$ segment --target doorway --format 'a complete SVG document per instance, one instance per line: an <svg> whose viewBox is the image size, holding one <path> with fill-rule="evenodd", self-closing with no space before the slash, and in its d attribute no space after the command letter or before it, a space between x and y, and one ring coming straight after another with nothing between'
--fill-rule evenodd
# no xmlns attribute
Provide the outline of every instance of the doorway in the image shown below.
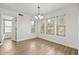
<svg viewBox="0 0 79 59"><path fill-rule="evenodd" d="M17 35L16 37L17 31L16 30L17 26L16 25L16 17L9 16L5 15L2 15L2 26L3 24L2 29L3 29L2 36L2 41L6 40L4 39L12 40L16 40L17 38L16 39Z"/></svg>

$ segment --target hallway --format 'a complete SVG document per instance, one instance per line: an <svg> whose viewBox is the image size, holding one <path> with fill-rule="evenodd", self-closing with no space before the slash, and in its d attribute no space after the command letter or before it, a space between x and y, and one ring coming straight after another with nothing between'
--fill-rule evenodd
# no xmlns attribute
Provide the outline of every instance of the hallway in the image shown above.
<svg viewBox="0 0 79 59"><path fill-rule="evenodd" d="M0 46L0 54L3 55L15 55L13 54L18 55L16 54L21 55L64 55L62 54L67 55L77 55L78 54L78 50L71 48L58 44L47 41L39 38L35 38L33 39L28 40L17 42L15 42L8 39L5 40L2 46Z"/></svg>

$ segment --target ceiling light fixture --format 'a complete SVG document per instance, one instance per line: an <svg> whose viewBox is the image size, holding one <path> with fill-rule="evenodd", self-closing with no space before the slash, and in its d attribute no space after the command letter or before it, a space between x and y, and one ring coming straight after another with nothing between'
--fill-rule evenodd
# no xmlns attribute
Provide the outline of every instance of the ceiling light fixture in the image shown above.
<svg viewBox="0 0 79 59"><path fill-rule="evenodd" d="M40 6L37 7L38 11L38 13L39 14L35 15L35 19L43 19L45 17L41 15L40 12Z"/></svg>

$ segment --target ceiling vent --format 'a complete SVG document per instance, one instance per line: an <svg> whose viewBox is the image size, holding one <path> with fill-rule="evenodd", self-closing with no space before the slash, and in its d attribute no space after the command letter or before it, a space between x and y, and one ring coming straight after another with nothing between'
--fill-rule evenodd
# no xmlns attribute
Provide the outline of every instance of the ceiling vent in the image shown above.
<svg viewBox="0 0 79 59"><path fill-rule="evenodd" d="M22 16L24 15L19 13L19 14L17 15Z"/></svg>

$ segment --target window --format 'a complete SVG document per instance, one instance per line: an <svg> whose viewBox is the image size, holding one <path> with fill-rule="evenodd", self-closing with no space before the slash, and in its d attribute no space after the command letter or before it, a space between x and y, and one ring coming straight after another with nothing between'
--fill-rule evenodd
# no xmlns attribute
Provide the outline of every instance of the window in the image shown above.
<svg viewBox="0 0 79 59"><path fill-rule="evenodd" d="M35 33L36 29L35 31L36 25L35 26L36 22L34 21L32 21L31 24L31 32L34 33Z"/></svg>
<svg viewBox="0 0 79 59"><path fill-rule="evenodd" d="M65 25L64 20L64 16L61 16L57 17L57 35L61 36L65 36Z"/></svg>
<svg viewBox="0 0 79 59"><path fill-rule="evenodd" d="M55 31L54 32L55 29L54 18L50 19L48 19L46 23L46 34L48 34L53 35Z"/></svg>
<svg viewBox="0 0 79 59"><path fill-rule="evenodd" d="M5 21L5 34L7 32L11 32L12 28L12 21Z"/></svg>
<svg viewBox="0 0 79 59"><path fill-rule="evenodd" d="M41 33L45 33L45 20L41 20Z"/></svg>

